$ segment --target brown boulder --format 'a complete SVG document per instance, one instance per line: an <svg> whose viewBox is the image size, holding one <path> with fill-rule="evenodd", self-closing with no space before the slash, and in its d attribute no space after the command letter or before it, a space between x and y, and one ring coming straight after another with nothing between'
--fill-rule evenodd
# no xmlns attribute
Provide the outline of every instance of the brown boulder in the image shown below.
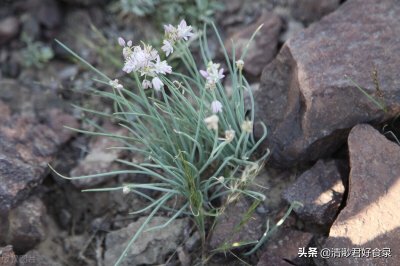
<svg viewBox="0 0 400 266"><path fill-rule="evenodd" d="M126 258L122 261L120 265L128 266L143 265L158 265L165 262L166 258L178 248L184 236L184 231L188 224L188 219L176 219L162 229L147 231L145 230L153 227L162 225L169 221L168 217L155 216L150 221L126 254ZM141 218L127 227L119 230L109 232L106 237L105 244L104 265L114 265L117 261L133 236L140 227L147 217L141 217Z"/></svg>
<svg viewBox="0 0 400 266"><path fill-rule="evenodd" d="M33 197L23 203L8 213L7 217L2 217L3 220L0 226L0 243L4 243L11 244L17 254L22 254L28 251L43 240L44 240L46 232L43 218L46 213L46 209L43 203L39 198Z"/></svg>
<svg viewBox="0 0 400 266"><path fill-rule="evenodd" d="M285 229L281 229L275 237L267 242L266 246L262 249L262 254L257 265L258 266L262 266L271 265L278 266L301 265L307 265L298 254L300 248L306 248L309 244L313 236L312 234L287 228L283 228Z"/></svg>
<svg viewBox="0 0 400 266"><path fill-rule="evenodd" d="M55 152L58 137L51 129L32 118L24 117L15 117L0 125L0 206L0 210L8 210L27 197L31 189L42 181L48 163L52 157L50 156Z"/></svg>
<svg viewBox="0 0 400 266"><path fill-rule="evenodd" d="M6 213L13 207L28 197L32 189L42 182L47 170L47 165L53 158L59 147L72 136L73 132L67 133L55 122L46 124L39 122L37 118L31 115L11 114L5 104L1 103L0 108L6 112L0 114L0 153L0 214ZM69 116L60 112L50 112L49 120L76 121Z"/></svg>
<svg viewBox="0 0 400 266"><path fill-rule="evenodd" d="M345 189L342 180L342 169L340 161L325 161L319 160L312 168L305 172L289 187L283 192L283 198L289 203L296 201L303 203L303 207L299 207L293 210L304 221L320 225L330 225L334 220L340 206Z"/></svg>
<svg viewBox="0 0 400 266"><path fill-rule="evenodd" d="M57 27L62 23L62 19L61 10L60 6L56 0L40 0L35 9L35 13L38 21L47 28L49 29L53 29Z"/></svg>
<svg viewBox="0 0 400 266"><path fill-rule="evenodd" d="M227 206L223 214L217 218L217 222L213 230L210 242L211 249L220 249L224 247L232 247L234 243L244 242L251 242L256 241L261 238L265 230L264 225L263 218L255 212L251 213L248 213L252 204L242 197ZM245 216L249 214L249 218Z"/></svg>
<svg viewBox="0 0 400 266"><path fill-rule="evenodd" d="M48 257L40 252L36 250L32 250L21 256L20 260L20 264L21 264L25 266L61 266L62 264L58 262L56 262L52 259Z"/></svg>
<svg viewBox="0 0 400 266"><path fill-rule="evenodd" d="M268 125L270 134L269 141L266 146L272 149L272 162L283 167L291 166L301 162L310 162L331 154L344 144L348 133L354 125L366 122L381 122L400 113L400 71L400 56L395 56L400 48L400 6L396 0L349 0L333 13L307 28L285 43L276 59L264 69L259 90L255 93L256 105L256 120L262 120ZM379 82L388 111L386 114L359 90L355 86L345 75L350 77L363 87L370 94L377 96L375 83L371 76L376 66Z"/></svg>
<svg viewBox="0 0 400 266"><path fill-rule="evenodd" d="M234 43L236 51L235 58L239 59L249 40L258 27L263 24L263 26L249 46L246 57L244 59L244 70L249 73L255 76L259 76L261 73L264 66L270 62L276 55L280 32L282 25L280 17L273 13L268 12L264 12L260 18L255 22L241 29L239 29L232 35L226 38L225 46L228 53L231 57L232 46Z"/></svg>
<svg viewBox="0 0 400 266"><path fill-rule="evenodd" d="M346 207L340 213L330 231L329 237L324 245L325 249L342 248L347 249L353 252L351 256L338 258L332 258L327 260L325 265L397 265L400 260L400 241L400 214L399 210L400 194L400 146L390 141L369 125L358 125L351 130L348 140L351 168L349 182L349 194ZM391 255L385 257L390 249Z"/></svg>
<svg viewBox="0 0 400 266"><path fill-rule="evenodd" d="M302 1L296 0L289 0L289 7L291 11L291 14L295 19L307 24L314 22L320 19L324 16L334 11L340 4L340 0L300 0Z"/></svg>

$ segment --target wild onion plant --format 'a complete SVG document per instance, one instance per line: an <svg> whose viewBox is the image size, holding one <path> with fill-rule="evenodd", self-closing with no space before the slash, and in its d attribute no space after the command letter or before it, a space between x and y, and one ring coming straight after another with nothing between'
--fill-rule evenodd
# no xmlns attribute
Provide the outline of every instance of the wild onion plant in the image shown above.
<svg viewBox="0 0 400 266"><path fill-rule="evenodd" d="M256 150L267 135L266 128L261 122L265 134L257 141L253 134L254 114L252 91L242 72L246 48L239 59L235 57L235 49L232 50L232 61L228 56L216 27L212 25L215 33L224 52L227 70L222 69L220 64L211 61L206 34L194 36L192 29L184 20L177 26L165 25L165 38L161 49L166 57L173 56L180 59L185 68L183 73L175 72L154 48L144 43L134 46L132 42L119 38L118 42L122 47L122 53L125 60L123 71L129 74L134 81L134 86L125 86L117 80L113 80L89 64L61 43L63 47L94 70L102 79L96 81L111 87L109 91L94 90L95 93L112 101L115 107L114 113L110 114L97 110L81 109L82 111L100 115L118 122L120 126L130 131L128 137L111 133L76 130L87 134L104 136L120 140L121 146L111 148L129 151L133 154L141 154L145 159L141 164L128 160L118 160L127 169L86 176L64 177L70 179L95 178L119 174L145 174L157 181L149 183L127 183L116 187L84 190L88 191L112 191L119 190L123 193L135 193L148 202L148 206L134 213L151 211L144 223L134 235L116 263L120 264L130 247L144 230L151 219L160 211L164 210L173 214L165 224L147 230L162 229L179 217L191 217L200 233L204 252L209 225L225 210L226 206L242 195L260 202L266 198L263 194L248 189L268 155L268 150L257 157ZM188 39L196 39L200 45L202 62L196 61L188 46ZM165 204L172 199L180 200L183 204L176 209ZM230 78L232 90L229 96L222 82L226 78ZM155 198L143 193L143 189L157 192L160 196ZM249 97L250 106L245 105L245 94ZM208 32L205 25L204 32Z"/></svg>

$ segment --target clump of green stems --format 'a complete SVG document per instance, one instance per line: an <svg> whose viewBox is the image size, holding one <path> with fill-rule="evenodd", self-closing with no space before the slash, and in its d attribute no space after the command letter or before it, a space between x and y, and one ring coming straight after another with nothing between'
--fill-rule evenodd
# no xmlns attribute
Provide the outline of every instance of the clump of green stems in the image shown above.
<svg viewBox="0 0 400 266"><path fill-rule="evenodd" d="M268 156L269 151L257 155L256 150L267 135L266 126L260 123L264 131L262 137L256 140L251 129L243 127L244 122L251 126L254 120L254 102L251 89L242 72L242 67L237 68L234 46L232 50L232 60L228 56L216 27L212 24L215 33L224 52L225 60L232 86L232 92L229 96L219 80L214 90L206 89L205 79L199 73L199 64L194 58L186 43L182 42L175 43L175 52L186 69L185 73L173 73L160 77L165 87L159 91L143 89L140 77L135 73L131 73L136 86L116 88L106 91L91 89L93 93L110 100L114 103L114 112L110 114L102 111L77 107L84 112L95 114L117 122L128 131L129 135L118 135L111 132L104 132L100 126L93 124L99 131L94 132L77 129L72 130L91 135L104 136L119 140L122 146L109 148L123 150L142 155L146 160L140 163L119 159L118 162L126 166L127 170L122 170L77 177L63 177L69 179L77 179L96 178L121 174L145 174L158 181L147 183L127 183L117 187L89 189L83 191L128 191L136 194L148 201L148 205L132 214L136 214L151 211L140 228L132 237L115 265L120 265L131 246L142 232L164 228L179 217L191 217L200 232L205 261L207 230L207 221L213 221L224 211L226 206L240 196L246 196L258 202L265 200L264 194L248 189ZM219 114L218 130L208 129L204 119L210 115L209 106L215 96L223 105L223 112ZM100 76L96 81L102 85L109 85L111 79L99 70L92 66L63 44L58 42L65 49ZM146 228L147 224L158 212L163 210L173 214L165 224L151 228ZM198 39L203 65L207 65L211 58L206 34L202 34ZM176 209L166 206L167 201L174 199L183 199L183 205ZM235 130L235 136L230 142L223 138L225 130ZM144 193L143 189L157 192L161 195L155 199ZM246 93L250 100L250 109L246 108L245 101ZM222 205L214 206L217 199L226 199ZM256 248L261 245L263 241L254 241ZM247 50L246 48L239 60L243 60ZM204 26L203 32L207 32L208 27ZM255 32L249 42L255 37Z"/></svg>

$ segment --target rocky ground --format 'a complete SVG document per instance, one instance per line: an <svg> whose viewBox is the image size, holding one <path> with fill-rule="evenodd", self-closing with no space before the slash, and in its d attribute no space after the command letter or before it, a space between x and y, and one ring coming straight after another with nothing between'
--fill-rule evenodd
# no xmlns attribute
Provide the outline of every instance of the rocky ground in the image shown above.
<svg viewBox="0 0 400 266"><path fill-rule="evenodd" d="M265 231L267 219L273 224L280 220L292 201L301 201L303 206L296 209L273 236L253 256L241 257L241 252L216 255L208 265L397 265L400 258L400 216L397 212L400 192L400 150L398 140L400 133L399 115L400 111L400 4L395 0L312 0L306 1L284 0L226 1L223 9L215 14L215 19L229 48L233 40L239 51L259 24L265 24L249 50L244 69L255 91L257 119L268 125L269 135L263 149L269 148L272 153L266 167L256 180L264 189L258 188L268 198L257 209L247 224L234 238L238 241L260 239ZM114 161L119 158L141 159L126 153L104 150L115 144L107 138L83 136L62 126L90 129L81 113L71 107L71 103L87 107L100 105L110 109L110 105L87 92L94 83L88 70L74 62L53 40L59 39L90 62L116 78L122 75L117 62L109 62L107 55L118 50L115 38L122 36L136 40L155 38L158 29L150 17L140 18L109 10L109 4L102 0L31 0L9 1L0 2L0 265L112 265L147 214L128 215L146 204L138 197L120 192L104 193L81 193L82 189L116 184L133 179L146 181L148 177L120 175L98 180L71 181L60 178L50 170L49 165L68 176L92 174L122 167ZM190 221L182 218L161 233L145 232L128 255L127 265L193 265L199 255L199 237ZM251 203L244 199L228 209L217 225L209 242L210 248L217 248L228 237L241 219L237 214L245 212ZM50 47L53 53L48 62L36 65L25 55L26 47L35 42ZM110 131L125 133L114 124L98 119L98 123ZM368 98L351 80L355 81L384 106L384 110ZM224 57L211 37L210 44L216 59ZM152 225L162 224L169 213L160 213ZM329 252L329 256L313 256L312 249Z"/></svg>

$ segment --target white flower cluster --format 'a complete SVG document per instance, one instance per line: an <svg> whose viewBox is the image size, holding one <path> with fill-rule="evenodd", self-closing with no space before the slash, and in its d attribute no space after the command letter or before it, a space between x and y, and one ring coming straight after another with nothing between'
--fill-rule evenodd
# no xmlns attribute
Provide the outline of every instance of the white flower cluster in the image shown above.
<svg viewBox="0 0 400 266"><path fill-rule="evenodd" d="M144 89L150 88L154 88L156 90L160 90L164 85L158 75L164 75L168 73L172 73L172 69L166 61L161 61L160 57L157 51L149 45L143 44L143 48L140 46L132 46L132 41L125 42L125 40L121 36L118 40L119 44L123 47L123 55L125 59L125 63L123 69L127 73L135 72L139 72L141 76L144 76L144 81L143 79L142 85ZM147 79L148 77L152 78L151 82Z"/></svg>
<svg viewBox="0 0 400 266"><path fill-rule="evenodd" d="M210 61L207 66L207 70L200 70L200 74L205 78L206 78L206 88L211 89L215 89L217 82L218 82L226 76L223 74L224 70L222 67L220 70L220 64L216 64L211 61Z"/></svg>
<svg viewBox="0 0 400 266"><path fill-rule="evenodd" d="M182 20L177 27L172 26L171 24L167 25L164 25L165 35L165 39L163 42L163 46L160 48L166 53L166 57L173 53L174 50L173 45L178 41L183 40L187 41L191 36L193 36L192 30L192 26L188 25L187 24L185 20Z"/></svg>
<svg viewBox="0 0 400 266"><path fill-rule="evenodd" d="M109 83L109 85L113 87L113 88L118 90L123 89L123 87L120 83L119 85L119 80L117 79L113 79L115 80L110 80Z"/></svg>
<svg viewBox="0 0 400 266"><path fill-rule="evenodd" d="M153 88L159 91L164 85L159 75L164 75L172 73L172 68L165 60L161 61L160 56L157 51L147 44L133 46L131 39L126 42L121 36L118 40L119 45L123 48L122 52L125 62L122 70L128 73L135 72L139 73L143 77L142 85L143 89ZM200 70L200 74L206 79L205 88L209 90L213 93L214 98L211 104L212 115L203 119L208 129L218 131L219 118L217 114L222 112L223 104L216 99L216 95L214 90L219 82L225 77L223 68L220 68L220 64L216 64L211 61L207 65L207 70ZM177 41L186 41L193 35L192 26L188 25L185 20L182 20L177 27L170 25L164 25L165 33L165 38L161 48L165 53L167 57L174 52L174 46ZM235 131L231 129L225 131L225 138L222 139L230 143L235 137ZM252 122L246 120L241 127L246 132L251 133L252 129ZM108 83L115 89L123 89L123 87L116 78ZM243 60L237 60L236 65L239 70L242 70L244 64ZM129 193L129 187L123 187L123 193Z"/></svg>

